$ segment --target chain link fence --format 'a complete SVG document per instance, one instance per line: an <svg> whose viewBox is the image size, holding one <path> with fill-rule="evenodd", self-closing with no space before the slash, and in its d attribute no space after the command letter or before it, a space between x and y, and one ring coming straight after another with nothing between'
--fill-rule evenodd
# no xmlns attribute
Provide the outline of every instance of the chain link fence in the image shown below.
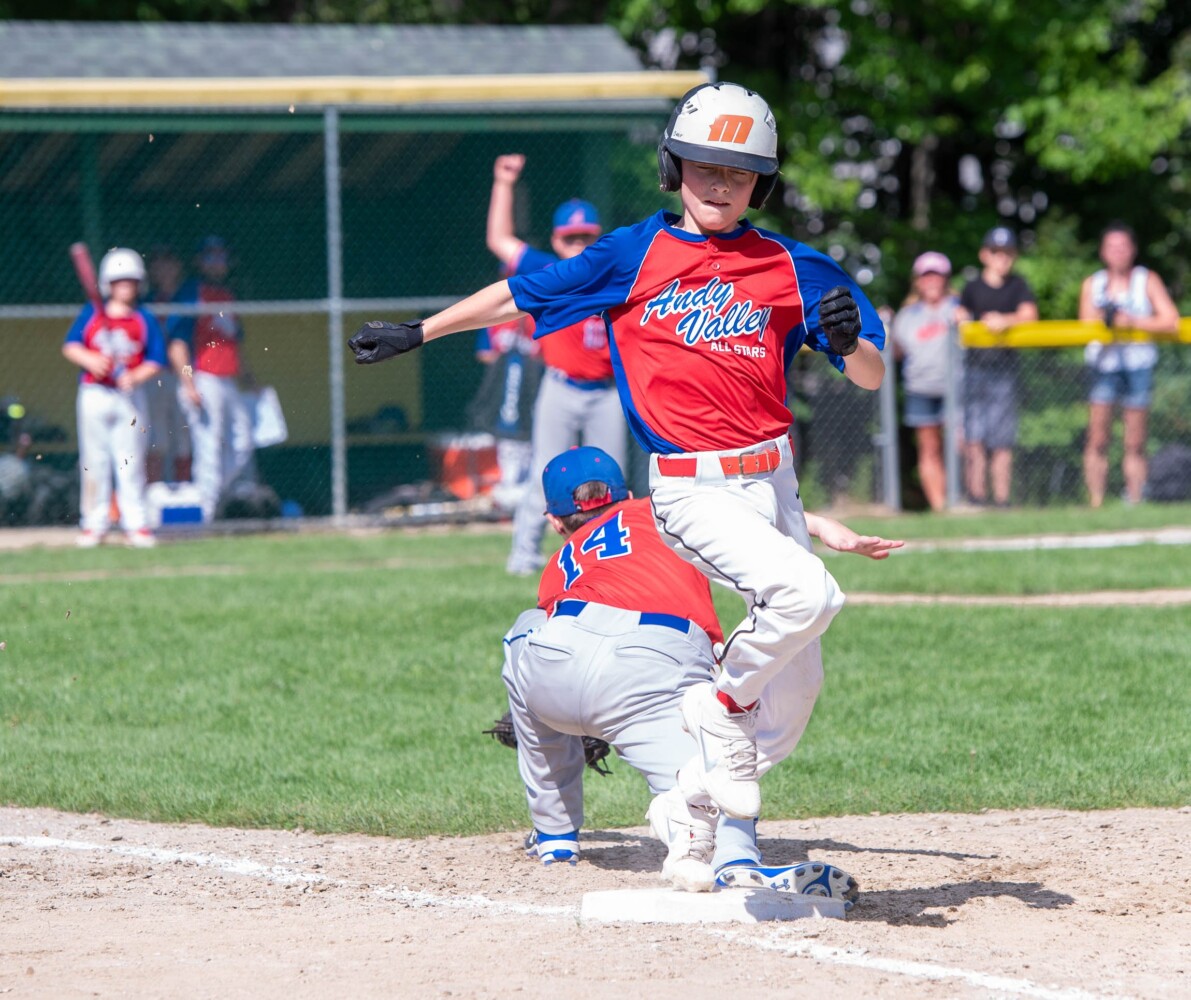
<svg viewBox="0 0 1191 1000"><path fill-rule="evenodd" d="M1089 420L1088 398L1094 376L1084 357L1088 342L1111 340L1101 324L1052 319L1017 328L1003 337L991 337L980 324L963 324L962 330L953 329L941 431L946 475L946 507L970 506L964 436L964 369L971 352L1005 344L1013 350L1016 371L1014 397L1017 425L1011 443L1010 506L1035 507L1087 504L1089 496L1083 467ZM1144 452L1148 461L1148 479L1143 497L1156 502L1191 501L1191 355L1191 321L1182 320L1179 335L1157 337L1158 362L1155 367ZM913 429L904 425L905 391L898 378L900 366L888 353L886 359L890 373L881 389L884 414L898 413L896 455L889 482L891 506L914 510L929 509L919 475L917 445ZM1125 499L1124 459L1124 427L1119 403L1114 410L1108 453L1107 498ZM992 501L991 476L986 501Z"/></svg>
<svg viewBox="0 0 1191 1000"><path fill-rule="evenodd" d="M344 341L362 321L380 316L396 321L426 314L498 278L497 262L485 247L485 222L495 156L517 150L528 157L515 205L517 233L536 246L548 246L552 211L561 202L578 195L598 205L606 229L640 220L659 208L654 150L665 113L467 117L342 113L333 108L320 113L234 115L205 113L7 113L0 125L0 240L7 266L0 292L0 343L5 361L0 378L0 442L6 443L3 524L74 523L78 517L77 370L62 357L60 346L84 299L66 249L81 238L97 260L110 246L134 247L149 261L147 305L164 322L197 315L239 320L245 389L272 388L283 416L285 439L254 451L256 490L220 507L219 517L381 515L473 518L492 516L487 494L495 477L495 441L468 413L484 374L473 337L461 333L378 370L352 366ZM843 497L865 502L884 499L877 396L852 387L819 357L803 356L790 369L799 458L810 495L819 506ZM184 481L190 448L169 375L148 385L156 399L149 425L149 478ZM180 284L202 276L201 244L217 236L228 252L227 301L180 305L175 299ZM636 490L645 490L646 462L633 446L629 472Z"/></svg>
<svg viewBox="0 0 1191 1000"><path fill-rule="evenodd" d="M161 318L233 312L242 325L246 386L275 390L285 425L284 440L256 449L254 465L258 492L220 510L224 517L373 515L472 518L495 516L489 494L497 476L495 439L468 414L484 375L472 336L452 336L383 369L359 369L349 363L345 337L367 318L415 319L495 279L499 272L483 238L494 157L515 150L528 156L516 200L516 231L533 244L547 246L553 208L577 195L598 204L606 228L634 222L659 207L653 153L662 116L643 113L582 122L568 115L482 119L341 114L332 110L287 116L46 114L6 115L0 135L0 240L8 266L0 291L0 340L5 361L0 377L0 513L3 524L73 524L79 515L75 369L61 357L61 343L83 300L66 248L81 237L97 258L111 245L133 246L149 259L149 306ZM904 400L894 376L878 394L860 390L805 351L790 366L790 390L800 477L807 506L922 508L913 435L900 423ZM1087 420L1083 334L1075 346L1022 348L1012 498L1017 505L1083 502L1082 452ZM1185 345L1166 343L1157 369L1148 450L1152 458L1191 442L1186 402L1191 396L1191 371ZM188 446L168 376L162 378L150 427L150 478L185 480ZM180 283L198 274L200 243L213 235L225 242L231 256L226 285L235 302L185 306L172 301ZM947 425L949 501L963 502L959 396ZM1121 434L1118 420L1109 455L1109 496L1121 492ZM645 460L633 447L629 473L636 491L645 489Z"/></svg>

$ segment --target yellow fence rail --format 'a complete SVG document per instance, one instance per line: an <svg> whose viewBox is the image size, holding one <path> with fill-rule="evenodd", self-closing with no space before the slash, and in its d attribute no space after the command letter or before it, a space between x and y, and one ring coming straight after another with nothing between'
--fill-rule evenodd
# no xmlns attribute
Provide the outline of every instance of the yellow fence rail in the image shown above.
<svg viewBox="0 0 1191 1000"><path fill-rule="evenodd" d="M1178 331L1172 334L1159 334L1130 330L1118 330L1108 331L1104 324L1096 321L1052 320L1017 325L1002 333L991 332L984 324L977 322L960 324L960 342L966 348L1051 348L1084 346L1093 341L1107 343L1156 341L1191 344L1191 318L1181 319Z"/></svg>

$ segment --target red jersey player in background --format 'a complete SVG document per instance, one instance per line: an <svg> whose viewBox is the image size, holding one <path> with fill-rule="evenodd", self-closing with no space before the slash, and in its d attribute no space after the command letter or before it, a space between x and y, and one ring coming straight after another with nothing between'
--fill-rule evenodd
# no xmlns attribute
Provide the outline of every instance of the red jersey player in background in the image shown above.
<svg viewBox="0 0 1191 1000"><path fill-rule="evenodd" d="M180 304L221 304L219 311L196 316L173 316L168 325L169 358L179 378L179 401L185 415L192 442L192 474L199 491L204 521L213 520L221 495L237 481L255 477L251 413L241 391L241 379L246 375L242 355L243 328L234 311L235 295L226 284L230 266L228 247L221 237L208 235L200 244L197 257L199 276L184 283L173 300Z"/></svg>
<svg viewBox="0 0 1191 1000"><path fill-rule="evenodd" d="M600 447L623 464L626 456L627 434L614 379L606 331L601 317L590 314L540 342L545 370L534 406L528 486L515 512L512 543L506 569L516 575L534 575L542 566L540 547L546 524L542 514L541 473L549 457L579 443ZM487 220L486 239L488 248L503 263L507 276L529 274L580 254L600 237L602 229L595 205L576 198L559 205L554 213L549 253L529 245L516 236L514 224L514 189L526 162L522 154L507 154L496 158Z"/></svg>

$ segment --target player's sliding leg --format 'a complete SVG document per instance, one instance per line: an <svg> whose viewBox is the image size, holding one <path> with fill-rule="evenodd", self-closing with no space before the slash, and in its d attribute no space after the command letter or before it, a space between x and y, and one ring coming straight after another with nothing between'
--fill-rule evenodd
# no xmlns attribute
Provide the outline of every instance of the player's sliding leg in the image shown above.
<svg viewBox="0 0 1191 1000"><path fill-rule="evenodd" d="M729 864L716 868L716 884L728 888L767 888L788 892L842 900L846 912L851 910L859 896L859 885L855 878L839 868L819 862L808 861L792 866L769 867L750 864Z"/></svg>
<svg viewBox="0 0 1191 1000"><path fill-rule="evenodd" d="M767 683L824 632L843 604L843 594L821 561L810 552L803 522L799 538L797 519L784 508L797 502L797 481L792 470L781 469L769 479L705 486L684 478L676 488L654 479L651 495L658 527L673 549L716 581L745 596L749 615L727 639L715 690L688 694L684 700L684 717L702 752L691 764L701 773L707 791L722 810L740 818L756 817L761 803L756 771L756 706ZM786 532L773 526L782 518Z"/></svg>

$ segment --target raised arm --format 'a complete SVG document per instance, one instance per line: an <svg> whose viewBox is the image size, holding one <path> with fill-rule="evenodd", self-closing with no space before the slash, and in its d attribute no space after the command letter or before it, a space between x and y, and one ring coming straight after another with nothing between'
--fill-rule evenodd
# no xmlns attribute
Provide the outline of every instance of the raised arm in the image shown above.
<svg viewBox="0 0 1191 1000"><path fill-rule="evenodd" d="M494 164L494 175L487 219L486 240L489 250L506 266L514 264L523 251L524 243L514 233L514 189L526 161L523 154L508 154L497 157Z"/></svg>

